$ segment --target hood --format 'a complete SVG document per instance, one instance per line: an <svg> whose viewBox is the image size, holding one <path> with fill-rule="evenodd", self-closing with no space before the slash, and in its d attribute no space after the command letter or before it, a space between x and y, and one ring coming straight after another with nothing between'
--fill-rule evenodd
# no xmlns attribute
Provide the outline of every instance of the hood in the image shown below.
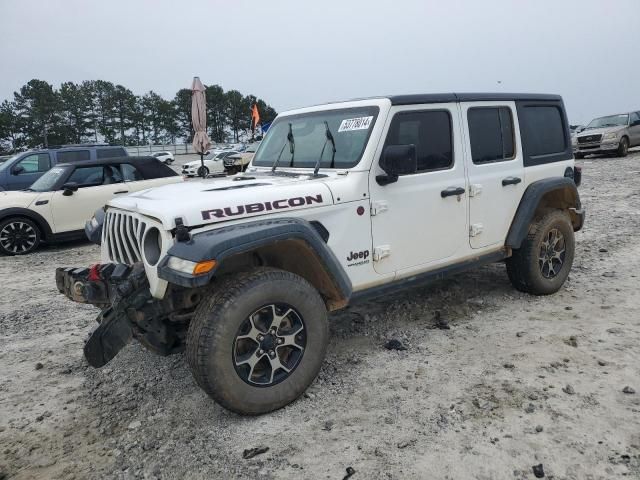
<svg viewBox="0 0 640 480"><path fill-rule="evenodd" d="M308 175L275 176L268 174L251 174L224 178L174 183L138 192L124 197L111 200L109 206L135 212L156 218L168 229L175 228L175 218L181 217L185 226L195 226L229 221L289 211L332 205L334 201L330 190L323 181L323 177L313 178Z"/></svg>
<svg viewBox="0 0 640 480"><path fill-rule="evenodd" d="M41 192L19 191L0 191L0 209L15 207L26 208L37 198L41 195Z"/></svg>
<svg viewBox="0 0 640 480"><path fill-rule="evenodd" d="M617 132L623 130L627 128L626 126L614 126L612 127L605 127L585 129L577 134L578 137L582 137L592 135L600 135L611 132Z"/></svg>

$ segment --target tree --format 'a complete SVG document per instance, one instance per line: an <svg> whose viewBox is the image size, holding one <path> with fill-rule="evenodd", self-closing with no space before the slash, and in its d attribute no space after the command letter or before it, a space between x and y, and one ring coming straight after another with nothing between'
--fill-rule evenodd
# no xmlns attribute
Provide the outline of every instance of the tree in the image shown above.
<svg viewBox="0 0 640 480"><path fill-rule="evenodd" d="M36 79L32 79L18 91L14 95L16 109L22 121L23 133L27 138L27 145L32 148L42 145L47 149L50 142L61 143L62 139L59 132L55 130L59 103L58 98L52 86L46 82Z"/></svg>
<svg viewBox="0 0 640 480"><path fill-rule="evenodd" d="M177 135L183 137L186 143L191 142L193 138L191 116L191 100L192 92L188 89L181 89L176 94L173 101L176 120Z"/></svg>
<svg viewBox="0 0 640 480"><path fill-rule="evenodd" d="M0 149L13 151L26 148L68 143L81 143L90 140L124 145L144 143L176 142L181 139L188 143L192 140L191 109L191 89L180 89L170 102L151 90L143 96L137 96L126 87L102 80L86 80L81 83L63 82L58 90L44 80L32 79L15 93L13 101L5 100L0 106ZM251 105L258 104L262 124L272 121L276 114L275 110L264 101L252 95L244 96L237 90L225 91L218 85L206 86L207 106L207 124L210 136L214 142L224 142L231 131L235 142L239 140L251 126Z"/></svg>
<svg viewBox="0 0 640 480"><path fill-rule="evenodd" d="M227 102L226 114L233 136L235 142L239 142L239 133L247 129L250 116L250 101L249 97L244 97L238 90L229 90L225 95Z"/></svg>
<svg viewBox="0 0 640 480"><path fill-rule="evenodd" d="M89 136L92 125L92 120L90 115L91 109L91 98L86 89L71 82L66 82L61 85L59 92L59 97L61 128L64 133L65 143L81 143L85 138Z"/></svg>
<svg viewBox="0 0 640 480"><path fill-rule="evenodd" d="M206 86L207 117L207 121L212 141L219 143L224 142L226 138L225 128L226 126L226 113L228 105L226 96L223 89L218 85Z"/></svg>
<svg viewBox="0 0 640 480"><path fill-rule="evenodd" d="M116 118L115 123L120 134L120 145L127 145L127 136L126 132L130 129L134 127L136 110L136 96L128 89L121 85L116 85L114 92L114 99Z"/></svg>

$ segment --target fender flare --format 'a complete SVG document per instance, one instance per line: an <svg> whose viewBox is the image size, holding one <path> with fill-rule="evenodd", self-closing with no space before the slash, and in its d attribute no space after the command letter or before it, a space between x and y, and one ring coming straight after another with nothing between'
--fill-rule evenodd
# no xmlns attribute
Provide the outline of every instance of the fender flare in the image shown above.
<svg viewBox="0 0 640 480"><path fill-rule="evenodd" d="M522 242L528 233L530 225L534 218L536 211L546 195L552 192L556 192L561 195L560 204L561 208L571 209L572 213L572 220L574 231L581 230L584 220L585 213L582 208L578 191L573 179L565 177L555 177L535 181L528 186L523 195L509 230L505 244L507 246L515 249L520 248Z"/></svg>
<svg viewBox="0 0 640 480"><path fill-rule="evenodd" d="M345 306L351 297L352 289L351 281L333 252L323 240L325 229L299 218L280 218L282 219L257 221L223 227L195 234L186 242L178 242L169 249L168 253L158 266L158 276L171 283L186 287L199 287L210 283L216 273L228 258L240 254L252 252L273 252L273 248L302 249L291 256L286 269L303 276L319 290L331 310ZM197 276L181 273L167 267L170 255L194 262L215 259L217 263L216 267L209 273ZM317 277L317 268L323 269L321 275ZM278 257L286 257L286 253L279 252Z"/></svg>
<svg viewBox="0 0 640 480"><path fill-rule="evenodd" d="M0 210L0 221L1 221L7 218L16 216L25 217L36 223L41 230L44 240L51 240L53 233L49 224L46 219L36 212L33 211L26 208L16 207L12 207L6 209Z"/></svg>

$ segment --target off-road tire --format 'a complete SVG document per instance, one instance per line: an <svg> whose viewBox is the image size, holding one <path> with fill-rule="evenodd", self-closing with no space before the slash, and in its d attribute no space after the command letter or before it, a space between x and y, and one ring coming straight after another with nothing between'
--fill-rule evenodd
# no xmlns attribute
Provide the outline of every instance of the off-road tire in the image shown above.
<svg viewBox="0 0 640 480"><path fill-rule="evenodd" d="M621 157L625 157L628 155L629 145L629 141L627 137L623 137L620 141L617 151L617 156Z"/></svg>
<svg viewBox="0 0 640 480"><path fill-rule="evenodd" d="M326 307L321 297L314 287L303 278L289 272L271 268L261 268L226 276L213 284L209 295L199 304L189 327L186 350L187 361L198 385L214 400L227 409L240 414L255 415L269 412L285 406L300 396L317 376L325 356L329 336ZM266 305L276 303L286 304L297 310L304 322L306 342L302 355L294 369L282 381L268 386L254 385L241 378L235 363L235 342L240 328L250 315Z"/></svg>
<svg viewBox="0 0 640 480"><path fill-rule="evenodd" d="M506 260L507 274L512 284L517 290L535 295L546 295L555 293L561 288L568 276L574 259L575 247L574 233L568 212L561 210L553 210L534 220L529 227L529 231L520 248L513 251L513 255ZM542 245L546 237L552 229L556 229L563 235L565 252L563 262L557 274L552 278L546 278L543 274L539 259Z"/></svg>
<svg viewBox="0 0 640 480"><path fill-rule="evenodd" d="M30 254L38 248L41 242L42 234L39 227L30 219L23 217L12 217L0 221L0 255L14 256ZM13 232L13 226L29 236L27 243L28 247L22 251L22 244L16 247L16 251L13 251L13 246L6 244L11 241L4 236ZM30 235L36 235L33 237Z"/></svg>

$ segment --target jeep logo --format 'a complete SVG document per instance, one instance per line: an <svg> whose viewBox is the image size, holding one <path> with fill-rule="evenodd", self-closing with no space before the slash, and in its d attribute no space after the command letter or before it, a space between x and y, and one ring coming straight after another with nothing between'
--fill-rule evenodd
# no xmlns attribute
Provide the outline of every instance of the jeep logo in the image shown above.
<svg viewBox="0 0 640 480"><path fill-rule="evenodd" d="M296 197L260 203L254 203L216 209L205 210L201 212L203 220L209 220L213 218L223 218L283 209L299 207L306 205L310 205L314 203L323 203L322 195L318 194L314 196Z"/></svg>
<svg viewBox="0 0 640 480"><path fill-rule="evenodd" d="M347 262L351 262L359 260L365 260L368 258L369 254L369 250L365 250L365 251L354 252L354 251L350 252L350 255L346 258Z"/></svg>

